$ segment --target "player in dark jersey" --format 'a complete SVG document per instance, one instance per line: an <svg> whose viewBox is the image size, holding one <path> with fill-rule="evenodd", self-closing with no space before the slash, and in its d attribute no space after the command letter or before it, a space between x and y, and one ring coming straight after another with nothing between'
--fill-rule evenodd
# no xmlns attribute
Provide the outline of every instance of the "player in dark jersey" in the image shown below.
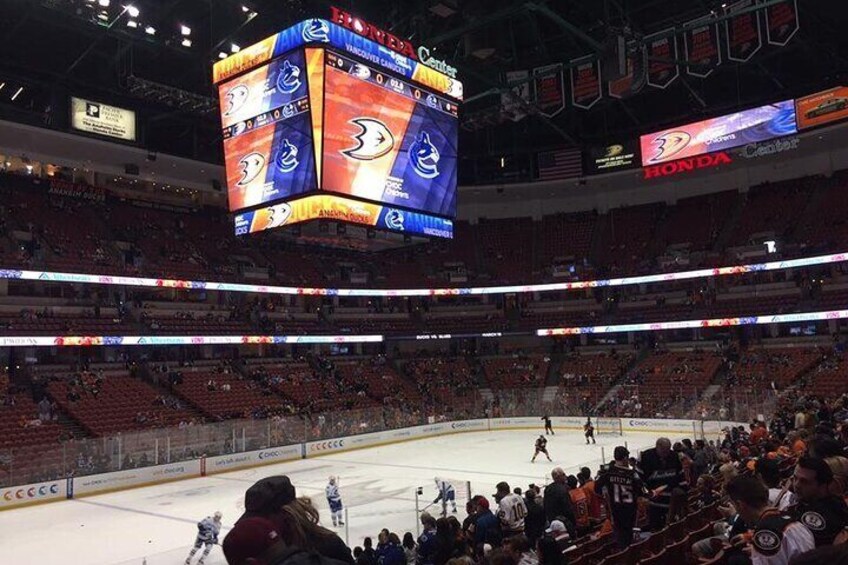
<svg viewBox="0 0 848 565"><path fill-rule="evenodd" d="M633 529L636 524L639 497L648 497L649 494L637 472L629 466L629 452L624 446L617 446L614 451L614 464L609 467L607 471L601 474L595 482L595 492L601 496L607 501L613 528L614 539L617 546L622 549L630 546L633 540Z"/></svg>
<svg viewBox="0 0 848 565"><path fill-rule="evenodd" d="M546 435L549 433L553 435L555 435L554 431L552 427L552 423L550 418L548 415L544 415L540 420L544 420L545 434Z"/></svg>
<svg viewBox="0 0 848 565"><path fill-rule="evenodd" d="M591 421L591 417L587 417L587 420L583 427L587 445L589 444L591 438L591 443L595 444L596 442L594 436L594 426Z"/></svg>
<svg viewBox="0 0 848 565"><path fill-rule="evenodd" d="M535 450L533 458L532 457L531 462L535 462L536 457L541 453L545 454L549 461L552 461L546 448L547 443L547 439L541 434L535 443Z"/></svg>

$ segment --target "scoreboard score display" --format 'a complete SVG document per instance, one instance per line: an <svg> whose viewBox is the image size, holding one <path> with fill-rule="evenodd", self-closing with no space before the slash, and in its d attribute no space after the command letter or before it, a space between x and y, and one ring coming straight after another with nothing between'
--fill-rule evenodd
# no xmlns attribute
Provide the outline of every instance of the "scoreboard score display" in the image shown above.
<svg viewBox="0 0 848 565"><path fill-rule="evenodd" d="M462 86L457 80L332 23L317 18L299 24L217 63L214 72L218 87L230 212L243 212L236 216L236 233L249 233L289 225L279 214L273 222L259 221L271 209L291 209L292 201L319 192L322 206L293 207L303 213L293 216L290 222L310 220L303 215L310 210L320 211L355 206L356 200L379 207L374 217L394 220L370 224L389 231L406 232L405 225L396 218L416 219L410 225L439 226L417 234L451 238L456 208L458 115Z"/></svg>

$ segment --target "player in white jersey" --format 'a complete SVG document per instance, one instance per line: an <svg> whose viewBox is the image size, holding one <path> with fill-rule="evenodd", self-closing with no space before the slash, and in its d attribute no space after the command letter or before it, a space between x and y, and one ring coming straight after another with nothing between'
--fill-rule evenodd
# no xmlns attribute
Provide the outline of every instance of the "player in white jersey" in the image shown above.
<svg viewBox="0 0 848 565"><path fill-rule="evenodd" d="M190 564L193 557L200 548L205 545L204 550L198 562L198 565L203 565L213 546L217 544L221 526L222 513L218 511L211 517L208 516L197 524L198 532L194 545L185 561L186 565Z"/></svg>
<svg viewBox="0 0 848 565"><path fill-rule="evenodd" d="M457 512L455 491L453 485L447 481L436 477L435 482L438 493L437 498L432 502L435 504L441 501L443 508L443 515L447 515L447 507L449 502L452 506L453 513Z"/></svg>
<svg viewBox="0 0 848 565"><path fill-rule="evenodd" d="M331 513L333 526L343 526L343 506L338 484L338 479L334 476L329 476L329 484L327 485L325 490L326 496Z"/></svg>
<svg viewBox="0 0 848 565"><path fill-rule="evenodd" d="M501 482L496 486L497 491L493 496L498 504L498 510L497 514L501 524L504 539L510 537L523 534L525 529L525 518L527 514L527 509L523 498L519 495L511 492L509 484L505 482Z"/></svg>

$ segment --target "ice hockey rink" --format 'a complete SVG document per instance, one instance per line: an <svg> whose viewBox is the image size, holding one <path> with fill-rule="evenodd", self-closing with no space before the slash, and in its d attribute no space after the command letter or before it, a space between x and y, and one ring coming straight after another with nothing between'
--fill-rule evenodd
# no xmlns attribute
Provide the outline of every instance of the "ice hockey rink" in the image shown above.
<svg viewBox="0 0 848 565"><path fill-rule="evenodd" d="M183 563L195 539L197 521L219 510L224 513L221 541L242 512L244 491L259 478L283 473L291 478L299 496L310 495L321 512L322 524L331 527L324 491L329 475L339 476L342 496L348 513L347 527L335 529L353 547L386 527L402 536L405 531L416 532L416 486L425 488L419 503L422 509L436 497L434 481L436 475L458 483L470 480L472 494L492 495L496 483L502 480L525 489L529 483L546 484L552 467L561 466L571 475L584 465L596 471L603 453L610 459L613 447L626 443L633 454L652 446L658 434L633 432L618 436L598 436L596 445L587 446L580 432L565 432L549 437L548 448L554 463L538 458L534 464L530 462L537 433L532 430L504 430L455 434L351 451L158 485L0 512L0 541L3 563L15 564L132 565L166 565ZM226 564L221 547L214 547L206 563L210 565ZM465 517L463 495L459 495L459 518Z"/></svg>

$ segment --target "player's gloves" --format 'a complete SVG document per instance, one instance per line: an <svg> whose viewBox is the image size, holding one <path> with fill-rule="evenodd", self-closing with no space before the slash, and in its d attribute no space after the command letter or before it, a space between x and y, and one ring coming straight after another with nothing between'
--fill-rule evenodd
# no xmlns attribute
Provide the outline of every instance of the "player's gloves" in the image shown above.
<svg viewBox="0 0 848 565"><path fill-rule="evenodd" d="M440 499L440 497L436 497L438 498L434 499L433 504L439 503L438 502Z"/></svg>

